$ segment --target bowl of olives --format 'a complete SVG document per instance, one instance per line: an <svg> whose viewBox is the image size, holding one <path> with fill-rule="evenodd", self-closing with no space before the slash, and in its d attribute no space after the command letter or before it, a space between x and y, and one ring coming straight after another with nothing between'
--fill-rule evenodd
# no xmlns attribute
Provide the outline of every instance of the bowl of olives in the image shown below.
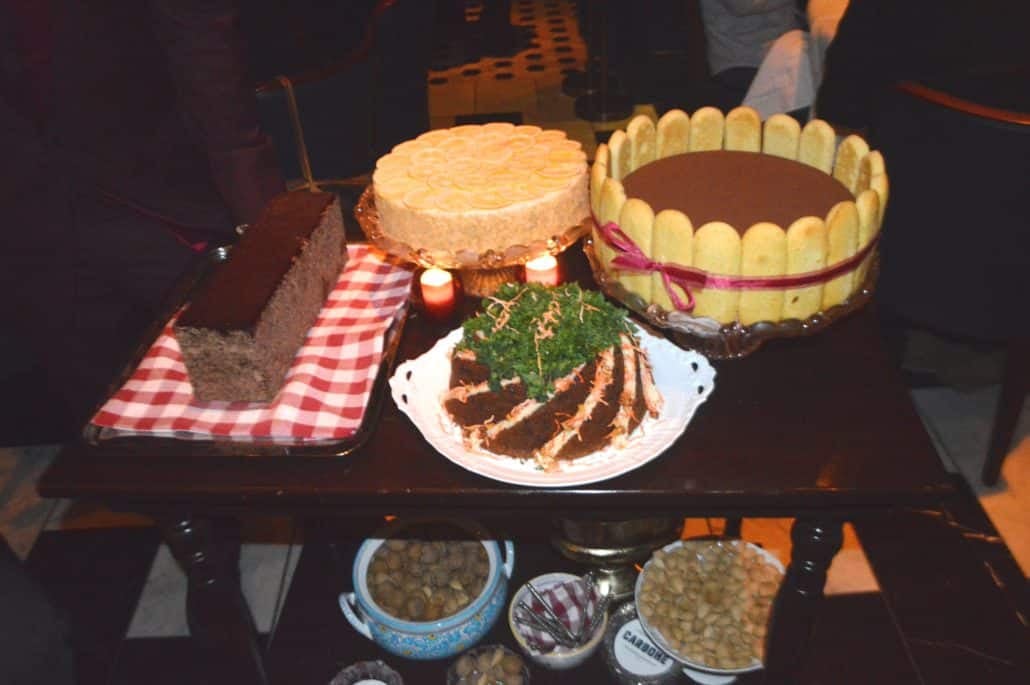
<svg viewBox="0 0 1030 685"><path fill-rule="evenodd" d="M356 553L352 574L353 591L340 594L339 603L346 619L360 633L391 653L407 658L424 660L448 658L467 649L479 641L496 622L506 602L508 584L514 565L514 547L510 541L497 542L480 523L461 519L395 519L373 537L365 540Z"/></svg>

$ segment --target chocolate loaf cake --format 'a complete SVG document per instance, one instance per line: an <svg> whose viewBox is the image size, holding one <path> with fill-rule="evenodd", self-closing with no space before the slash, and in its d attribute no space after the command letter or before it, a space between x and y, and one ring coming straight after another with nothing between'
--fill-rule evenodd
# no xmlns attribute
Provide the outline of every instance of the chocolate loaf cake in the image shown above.
<svg viewBox="0 0 1030 685"><path fill-rule="evenodd" d="M196 399L268 402L276 397L295 356L335 284L347 258L342 216L336 195L303 190L280 194L268 204L258 221L249 227L230 253L229 259L216 269L173 325Z"/></svg>
<svg viewBox="0 0 1030 685"><path fill-rule="evenodd" d="M597 292L582 291L575 284L552 290L537 285L523 286L506 285L489 301L484 312L466 326L465 339L453 351L450 387L443 399L444 408L460 428L468 446L518 458L535 460L542 469L552 469L558 462L586 456L609 445L623 446L647 414L658 416L662 401L651 374L650 362L629 329L624 313L603 299Z"/></svg>

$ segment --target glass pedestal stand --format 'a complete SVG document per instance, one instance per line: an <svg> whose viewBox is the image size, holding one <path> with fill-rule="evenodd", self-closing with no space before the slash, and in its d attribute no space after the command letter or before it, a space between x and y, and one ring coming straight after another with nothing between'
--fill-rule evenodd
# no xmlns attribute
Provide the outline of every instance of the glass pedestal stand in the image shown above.
<svg viewBox="0 0 1030 685"><path fill-rule="evenodd" d="M492 295L501 284L508 282L519 282L522 277L522 269L519 265L495 268L465 268L456 270L465 295L480 297Z"/></svg>
<svg viewBox="0 0 1030 685"><path fill-rule="evenodd" d="M522 280L523 265L528 261L545 254L557 255L576 242L589 231L590 221L588 217L578 224L555 232L528 245L514 245L498 250L491 250L481 254L466 252L456 253L438 249L428 245L413 245L397 240L386 232L380 224L379 215L376 209L373 189L371 185L364 190L355 207L355 217L370 243L393 257L424 267L435 267L456 272L466 295L480 297L493 294L500 285L506 282L517 282Z"/></svg>

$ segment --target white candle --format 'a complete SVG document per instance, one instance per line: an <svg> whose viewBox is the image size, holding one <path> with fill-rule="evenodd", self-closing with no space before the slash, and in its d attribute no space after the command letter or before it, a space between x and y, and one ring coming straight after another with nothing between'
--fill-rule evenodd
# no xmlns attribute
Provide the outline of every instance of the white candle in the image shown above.
<svg viewBox="0 0 1030 685"><path fill-rule="evenodd" d="M545 255L526 262L525 267L525 279L527 283L537 283L554 286L559 284L559 272L557 260L553 255Z"/></svg>
<svg viewBox="0 0 1030 685"><path fill-rule="evenodd" d="M423 302L426 310L430 315L441 318L446 318L452 314L455 306L455 290L452 276L448 271L434 267L424 270L420 277L420 284Z"/></svg>

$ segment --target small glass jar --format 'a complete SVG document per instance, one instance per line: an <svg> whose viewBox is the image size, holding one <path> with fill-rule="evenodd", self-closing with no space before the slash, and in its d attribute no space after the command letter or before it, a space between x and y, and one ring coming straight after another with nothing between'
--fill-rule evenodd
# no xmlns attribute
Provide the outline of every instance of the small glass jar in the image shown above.
<svg viewBox="0 0 1030 685"><path fill-rule="evenodd" d="M402 680L398 673L380 660L359 662L345 668L331 681L329 685L404 685Z"/></svg>
<svg viewBox="0 0 1030 685"><path fill-rule="evenodd" d="M475 647L461 654L448 668L446 681L447 685L464 685L468 683L486 682L492 685L530 685L530 670L520 655L502 645L487 645Z"/></svg>
<svg viewBox="0 0 1030 685"><path fill-rule="evenodd" d="M652 642L641 626L636 611L635 603L631 600L623 603L613 611L609 619L609 626L602 645L603 654L608 668L620 685L661 685L677 682L682 674L681 665Z"/></svg>

